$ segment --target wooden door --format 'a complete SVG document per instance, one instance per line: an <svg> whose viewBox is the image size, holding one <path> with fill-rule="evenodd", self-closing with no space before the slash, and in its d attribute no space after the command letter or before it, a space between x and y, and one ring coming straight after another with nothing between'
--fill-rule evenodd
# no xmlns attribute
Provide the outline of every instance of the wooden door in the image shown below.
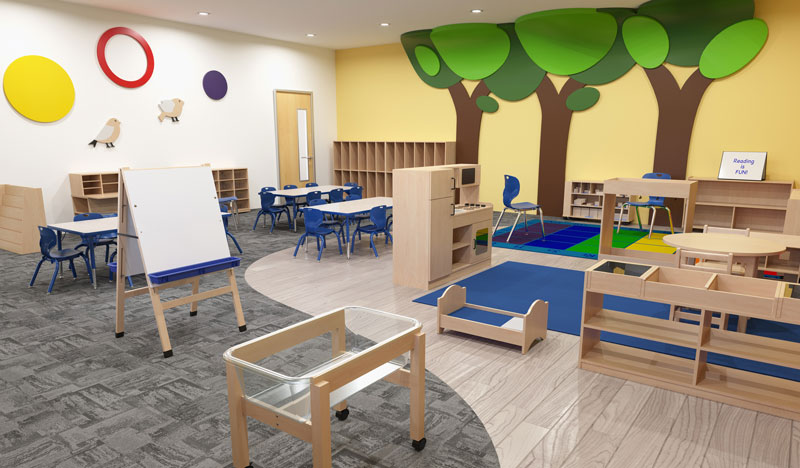
<svg viewBox="0 0 800 468"><path fill-rule="evenodd" d="M307 183L316 181L314 168L313 123L313 114L311 94L300 92L276 91L275 97L276 103L276 119L279 160L280 182L281 187L290 184L302 187Z"/></svg>

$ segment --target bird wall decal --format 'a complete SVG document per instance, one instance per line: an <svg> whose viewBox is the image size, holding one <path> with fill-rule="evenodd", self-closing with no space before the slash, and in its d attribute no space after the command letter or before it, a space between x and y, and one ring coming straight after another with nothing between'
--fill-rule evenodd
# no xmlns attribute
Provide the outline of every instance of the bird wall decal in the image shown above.
<svg viewBox="0 0 800 468"><path fill-rule="evenodd" d="M120 134L120 126L121 122L115 118L111 118L106 123L94 140L93 140L88 144L96 148L97 143L104 143L108 149L115 147L114 143L118 138Z"/></svg>
<svg viewBox="0 0 800 468"><path fill-rule="evenodd" d="M166 117L170 117L173 122L178 122L183 109L184 103L181 99L175 98L170 100L164 100L160 102L159 107L162 111L158 117L159 121L163 122Z"/></svg>

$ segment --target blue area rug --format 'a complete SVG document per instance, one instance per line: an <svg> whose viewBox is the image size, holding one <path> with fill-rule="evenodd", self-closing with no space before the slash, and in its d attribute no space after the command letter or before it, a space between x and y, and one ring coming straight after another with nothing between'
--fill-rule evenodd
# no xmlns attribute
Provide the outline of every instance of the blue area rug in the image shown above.
<svg viewBox="0 0 800 468"><path fill-rule="evenodd" d="M525 314L533 301L541 299L549 302L548 329L579 336L583 298L584 272L509 261L455 283L466 288L468 303ZM709 353L708 362L773 376L800 381L800 370L752 361L728 356ZM607 295L604 302L604 308L664 319L669 319L669 305L660 303ZM603 341L694 359L695 350L667 344L604 332L601 336ZM750 319L748 323L748 334L780 339L800 343L800 326L758 319ZM417 298L414 302L434 306L446 287ZM732 315L729 326L729 330L736 330L736 317Z"/></svg>

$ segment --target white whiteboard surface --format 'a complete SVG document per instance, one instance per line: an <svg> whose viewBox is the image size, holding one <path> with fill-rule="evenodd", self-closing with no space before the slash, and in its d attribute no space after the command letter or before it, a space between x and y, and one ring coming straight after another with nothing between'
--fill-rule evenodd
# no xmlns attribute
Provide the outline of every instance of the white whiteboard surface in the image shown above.
<svg viewBox="0 0 800 468"><path fill-rule="evenodd" d="M765 173L767 152L734 152L724 151L722 157L718 177L718 179L746 180L759 181L765 179Z"/></svg>
<svg viewBox="0 0 800 468"><path fill-rule="evenodd" d="M135 227L145 272L149 274L200 263L230 257L228 246L212 174L210 167L198 167L136 170L122 170L123 181Z"/></svg>

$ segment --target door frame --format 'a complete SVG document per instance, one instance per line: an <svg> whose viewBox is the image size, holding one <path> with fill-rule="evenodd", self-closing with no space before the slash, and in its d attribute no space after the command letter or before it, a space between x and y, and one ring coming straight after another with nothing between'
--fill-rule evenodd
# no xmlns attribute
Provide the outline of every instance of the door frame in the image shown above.
<svg viewBox="0 0 800 468"><path fill-rule="evenodd" d="M318 179L318 176L316 164L317 154L315 147L315 138L316 140L315 125L314 98L313 91L307 91L287 89L276 89L273 90L273 108L274 114L273 116L274 122L276 158L277 180L277 184L281 185L278 189L282 188L281 181L279 140L279 136L277 122L278 122L277 95L280 92L284 93L303 94L310 96L311 110L311 130L313 137L310 146L311 153L314 155L312 162L315 183Z"/></svg>

